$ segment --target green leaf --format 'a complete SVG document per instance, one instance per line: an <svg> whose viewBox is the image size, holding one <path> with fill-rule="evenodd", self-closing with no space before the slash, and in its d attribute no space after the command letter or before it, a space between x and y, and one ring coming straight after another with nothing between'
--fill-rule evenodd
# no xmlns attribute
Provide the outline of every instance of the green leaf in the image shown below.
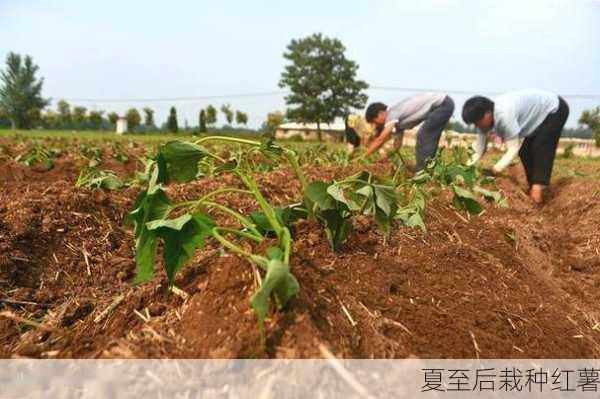
<svg viewBox="0 0 600 399"><path fill-rule="evenodd" d="M175 219L162 219L156 220L146 223L147 230L156 230L162 227L174 230L181 230L184 225L192 219L192 214L187 213Z"/></svg>
<svg viewBox="0 0 600 399"><path fill-rule="evenodd" d="M350 216L346 211L335 209L330 209L326 210L322 210L318 215L319 219L324 223L326 235L331 246L334 251L338 249L341 244L345 241L348 236L351 229Z"/></svg>
<svg viewBox="0 0 600 399"><path fill-rule="evenodd" d="M87 167L82 169L75 185L76 187L99 188L105 188L111 190L118 189L124 185L122 181L110 170L99 170L93 167Z"/></svg>
<svg viewBox="0 0 600 399"><path fill-rule="evenodd" d="M238 161L235 159L231 159L223 164L222 164L215 168L214 173L215 174L217 174L225 172L229 172L235 170L238 166Z"/></svg>
<svg viewBox="0 0 600 399"><path fill-rule="evenodd" d="M385 214L381 209L377 208L375 212L374 217L375 221L379 227L383 230L384 235L386 239L389 238L391 231L393 218L388 215Z"/></svg>
<svg viewBox="0 0 600 399"><path fill-rule="evenodd" d="M316 181L310 183L306 188L304 195L311 201L319 206L319 208L323 210L335 208L335 200L328 194L327 190L330 185L322 181Z"/></svg>
<svg viewBox="0 0 600 399"><path fill-rule="evenodd" d="M370 198L371 197L373 197L374 193L373 187L370 185L366 185L356 190L355 193L362 196Z"/></svg>
<svg viewBox="0 0 600 399"><path fill-rule="evenodd" d="M393 188L388 186L374 185L374 189L377 207L383 211L387 217L393 216L393 214L397 208L397 199L396 194Z"/></svg>
<svg viewBox="0 0 600 399"><path fill-rule="evenodd" d="M195 179L198 172L198 162L207 155L207 151L203 148L193 143L178 141L172 141L163 145L159 148L159 152L157 156L157 160L160 171L160 177L159 182L173 180L180 182L187 182Z"/></svg>
<svg viewBox="0 0 600 399"><path fill-rule="evenodd" d="M283 154L283 148L277 145L272 138L268 137L263 137L261 143L260 151L264 154L268 156L279 156Z"/></svg>
<svg viewBox="0 0 600 399"><path fill-rule="evenodd" d="M271 294L274 293L278 303L279 308L284 307L287 303L299 290L299 285L296 279L290 272L288 265L277 259L271 259L267 264L267 273L260 287L253 295L250 300L251 305L258 318L261 334L264 334L264 320L268 313L269 299Z"/></svg>
<svg viewBox="0 0 600 399"><path fill-rule="evenodd" d="M119 188L123 186L123 185L122 181L115 176L111 176L104 176L99 184L101 188L105 188L109 190L114 190Z"/></svg>
<svg viewBox="0 0 600 399"><path fill-rule="evenodd" d="M148 280L152 277L154 270L155 258L157 241L155 233L144 228L140 233L136 241L136 253L135 257L136 263L136 276L133 283L140 283Z"/></svg>
<svg viewBox="0 0 600 399"><path fill-rule="evenodd" d="M133 211L128 214L125 220L128 223L134 225L134 233L137 238L147 223L147 222L158 219L162 219L166 214L170 206L170 202L165 192L161 189L156 189L151 195L146 191L141 191L136 200Z"/></svg>
<svg viewBox="0 0 600 399"><path fill-rule="evenodd" d="M411 203L420 210L423 211L425 208L425 197L423 193L419 190L416 190L414 194Z"/></svg>
<svg viewBox="0 0 600 399"><path fill-rule="evenodd" d="M349 196L346 196L343 190L339 185L335 184L331 184L327 189L327 193L333 198L337 201L344 204L349 208L353 210L360 210L361 207Z"/></svg>
<svg viewBox="0 0 600 399"><path fill-rule="evenodd" d="M146 223L159 219L163 219L166 215L170 207L170 202L165 192L159 186L153 187L152 194L147 191L140 192L135 202L134 209L125 217L125 222L134 225L134 235L136 239L136 282L140 282L148 280L152 276L154 268L154 260L156 248L156 236L154 231L148 230Z"/></svg>
<svg viewBox="0 0 600 399"><path fill-rule="evenodd" d="M289 228L293 222L307 217L308 211L300 204L293 204L283 208L274 208L275 215L279 223L283 226ZM250 220L254 223L260 232L264 235L272 233L276 233L275 232L263 211L255 211L249 214Z"/></svg>
<svg viewBox="0 0 600 399"><path fill-rule="evenodd" d="M481 206L478 202L473 193L465 189L455 185L451 185L454 193L453 203L455 207L459 209L463 209L467 210L470 214L479 214L482 210Z"/></svg>
<svg viewBox="0 0 600 399"><path fill-rule="evenodd" d="M421 214L417 212L411 215L406 222L406 226L411 227L418 227L424 232L426 232L426 227Z"/></svg>
<svg viewBox="0 0 600 399"><path fill-rule="evenodd" d="M424 232L426 232L426 227L422 215L421 210L416 206L412 205L407 207L401 208L397 213L395 218L401 221L405 226L410 227L418 227Z"/></svg>
<svg viewBox="0 0 600 399"><path fill-rule="evenodd" d="M163 220L159 220L147 223L148 230L156 233L164 242L164 247L163 256L166 272L170 286L172 285L176 274L187 261L191 259L196 248L200 248L204 245L205 239L211 235L215 224L210 216L200 213L192 214L185 214L175 219Z"/></svg>
<svg viewBox="0 0 600 399"><path fill-rule="evenodd" d="M489 190L479 186L475 186L474 188L474 192L475 192L482 195L487 199L492 200L497 203L500 203L502 199L502 195L499 191L495 191Z"/></svg>

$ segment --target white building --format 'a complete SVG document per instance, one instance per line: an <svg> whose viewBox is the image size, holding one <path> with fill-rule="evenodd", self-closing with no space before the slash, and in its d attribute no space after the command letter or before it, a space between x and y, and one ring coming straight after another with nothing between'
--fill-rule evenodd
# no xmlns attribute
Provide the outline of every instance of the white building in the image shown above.
<svg viewBox="0 0 600 399"><path fill-rule="evenodd" d="M116 133L118 134L122 134L126 133L128 129L128 125L127 120L125 117L119 117L116 124Z"/></svg>
<svg viewBox="0 0 600 399"><path fill-rule="evenodd" d="M290 139L296 137L300 137L304 140L318 140L318 132L316 123L305 124L301 123L285 123L277 127L275 134L275 139ZM334 123L330 124L324 123L320 124L320 128L322 135L323 141L334 142L340 142L344 141L345 133L345 126L343 122L341 123Z"/></svg>

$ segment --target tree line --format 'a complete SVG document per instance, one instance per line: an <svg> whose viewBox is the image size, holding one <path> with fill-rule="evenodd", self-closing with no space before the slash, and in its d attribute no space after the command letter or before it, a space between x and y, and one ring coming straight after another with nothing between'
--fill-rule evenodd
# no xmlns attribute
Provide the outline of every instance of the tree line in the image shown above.
<svg viewBox="0 0 600 399"><path fill-rule="evenodd" d="M58 100L55 109L49 108L51 100L42 96L42 91L44 79L36 77L39 69L30 56L22 56L12 52L7 55L5 69L0 72L0 125L9 126L13 129L21 129L40 128L58 130L114 130L119 116L116 112L108 112L101 110L91 109L78 105L72 105L64 100ZM128 129L132 131L146 131L167 130L171 132L177 132L182 128L178 122L175 107L171 107L168 119L160 128L155 124L154 110L149 107L145 107L140 110L133 108L128 109L123 116L127 121ZM197 131L206 132L217 124L218 112L214 105L209 105L204 109L199 110ZM220 108L227 125L232 126L234 122L238 125L248 126L248 114L238 110L233 110L230 104L223 104Z"/></svg>
<svg viewBox="0 0 600 399"><path fill-rule="evenodd" d="M277 125L286 120L303 123L316 123L319 137L321 123L332 123L339 118L344 118L351 110L362 109L366 105L368 84L357 77L358 64L345 56L345 48L340 40L317 33L304 38L292 40L283 55L288 62L281 74L278 86L288 89L289 93L285 98L287 108L285 112L274 112L269 114L261 129L273 133ZM30 128L38 126L53 128L101 129L105 126L113 126L116 121L114 113L105 114L97 110L87 111L84 107L76 106L72 108L64 101L58 102L56 111L50 110L42 112L51 102L41 96L43 79L36 76L39 68L33 62L30 56L23 57L10 52L6 60L6 68L0 74L0 120L8 120L13 128ZM565 137L594 137L600 147L600 107L583 112L578 122L583 127L576 129L565 129ZM218 110L210 104L198 114L198 132L205 132L216 123ZM248 116L243 112L233 110L229 104L224 104L219 109L229 126L235 122L239 125L247 126ZM132 131L140 127L143 118L137 109L131 108L125 116ZM173 106L163 129L173 132L180 130L176 110ZM143 107L144 119L143 127L154 128L153 110ZM460 132L470 132L471 128L455 121L450 128Z"/></svg>

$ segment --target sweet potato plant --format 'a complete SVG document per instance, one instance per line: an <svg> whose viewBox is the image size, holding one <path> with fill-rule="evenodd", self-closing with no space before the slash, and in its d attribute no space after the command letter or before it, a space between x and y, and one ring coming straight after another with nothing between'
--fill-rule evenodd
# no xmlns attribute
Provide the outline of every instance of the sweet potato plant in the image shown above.
<svg viewBox="0 0 600 399"><path fill-rule="evenodd" d="M475 213L480 213L479 195L497 202L502 202L500 193L484 187L490 183L474 166L466 166L455 151L449 161L440 154L427 165L426 169L409 178L404 171L399 171L391 178L382 178L365 171L337 181L307 181L294 151L276 145L270 140L259 141L219 136L208 136L194 142L172 141L160 146L155 156L145 162L145 173L136 180L145 184L126 220L133 224L136 243L136 282L144 282L152 277L156 261L157 245L162 244L163 262L169 285L173 284L176 274L193 256L195 251L203 248L207 239L216 240L223 248L256 265L262 270L260 285L249 301L257 317L261 335L264 339L264 323L272 297L280 310L298 293L299 284L290 270L290 258L293 248L290 226L299 218L312 218L320 223L333 250L339 251L352 230L352 217L359 215L369 215L381 229L385 238L389 237L396 222L425 231L424 214L427 199L435 190L452 189L454 206ZM257 153L276 160L288 162L300 183L303 195L301 202L284 207L275 207L266 200L251 173L262 170L255 157ZM164 184L172 181L185 183L207 174L216 175L225 172L232 173L244 187L222 187L191 201L172 203L164 189ZM219 197L226 193L235 193L252 197L259 209L246 215L219 202ZM209 141L241 145L245 150L231 153L226 157L202 146ZM276 242L262 253L252 253L241 242L261 243L268 238ZM217 214L223 214L237 220L237 227L218 225ZM99 186L102 176L91 175L89 179Z"/></svg>

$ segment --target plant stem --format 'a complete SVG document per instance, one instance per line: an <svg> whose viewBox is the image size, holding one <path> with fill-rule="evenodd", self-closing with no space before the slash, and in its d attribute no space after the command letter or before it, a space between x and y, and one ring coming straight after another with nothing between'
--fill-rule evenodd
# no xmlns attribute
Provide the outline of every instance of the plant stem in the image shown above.
<svg viewBox="0 0 600 399"><path fill-rule="evenodd" d="M305 176L302 170L299 165L297 157L294 151L288 149L284 149L284 154L298 178L301 184L302 191L305 191L306 187L308 184Z"/></svg>
<svg viewBox="0 0 600 399"><path fill-rule="evenodd" d="M230 228L224 227L218 227L221 231L237 235L241 237L247 238L252 240L258 243L262 242L264 238L261 236L255 236L254 234L246 233L246 232Z"/></svg>
<svg viewBox="0 0 600 399"><path fill-rule="evenodd" d="M235 218L244 226L257 236L262 236L253 223L248 219L239 213L227 207L217 203L207 201L202 204L212 208L217 209Z"/></svg>
<svg viewBox="0 0 600 399"><path fill-rule="evenodd" d="M227 161L217 155L207 151L207 155L223 163L227 163L225 162Z"/></svg>
<svg viewBox="0 0 600 399"><path fill-rule="evenodd" d="M230 192L240 193L247 194L253 194L251 191L247 190L240 189L234 188L222 188L213 191L205 195L195 202L199 205L206 201L210 198L218 195Z"/></svg>
<svg viewBox="0 0 600 399"><path fill-rule="evenodd" d="M201 203L214 196L229 192L233 192L251 194L253 193L247 190L231 188L223 188L210 192L197 200L187 201L178 203L172 206L169 212L175 209L192 205L196 206L201 205Z"/></svg>
<svg viewBox="0 0 600 399"><path fill-rule="evenodd" d="M213 237L222 245L231 251L239 256L245 257L266 271L268 262L267 259L257 255L255 255L234 244L230 241L223 237L219 232L219 230L223 230L223 228L215 227L213 230Z"/></svg>
<svg viewBox="0 0 600 399"><path fill-rule="evenodd" d="M283 229L283 233L282 242L284 249L284 263L289 266L289 262L291 249L291 237L290 232L288 228L284 227Z"/></svg>
<svg viewBox="0 0 600 399"><path fill-rule="evenodd" d="M258 141L250 140L233 137L223 136L207 136L195 141L194 144L201 144L208 141L220 141L237 143L251 145L255 146L259 146L262 144Z"/></svg>
<svg viewBox="0 0 600 399"><path fill-rule="evenodd" d="M237 174L247 187L251 190L269 223L272 227L275 233L280 241L283 228L279 222L273 209L268 203L263 196L258 187L256 183L251 177L244 174L238 171Z"/></svg>

